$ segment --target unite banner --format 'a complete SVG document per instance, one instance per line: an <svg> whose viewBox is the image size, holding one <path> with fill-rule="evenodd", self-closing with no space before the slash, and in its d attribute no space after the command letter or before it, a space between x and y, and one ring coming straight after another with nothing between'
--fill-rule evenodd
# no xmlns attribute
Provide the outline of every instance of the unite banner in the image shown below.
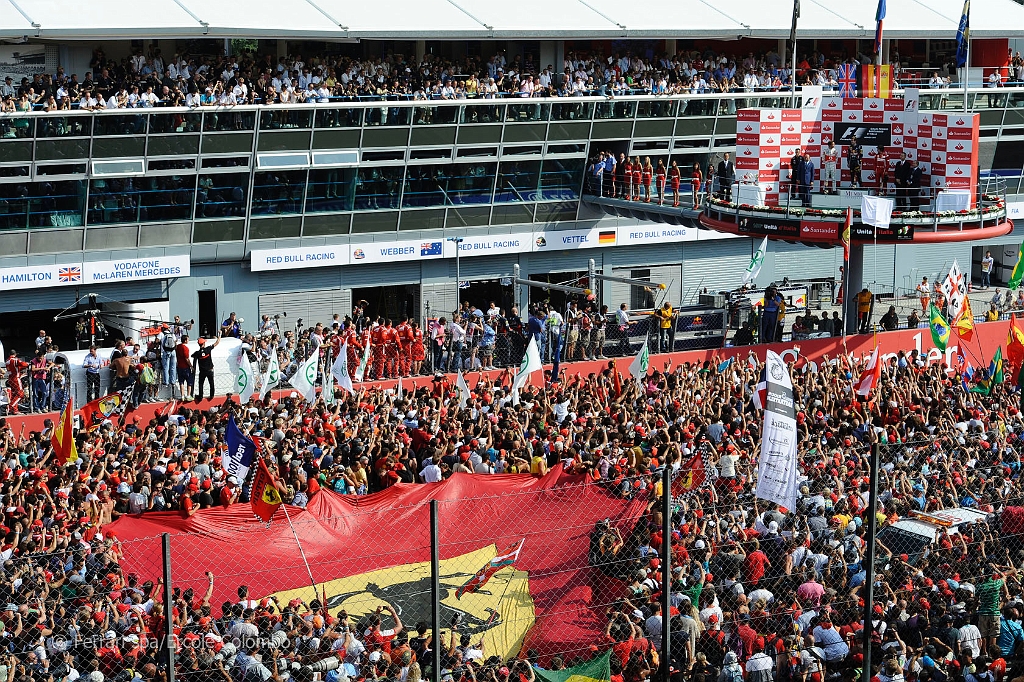
<svg viewBox="0 0 1024 682"><path fill-rule="evenodd" d="M793 387L787 366L779 354L769 349L766 359L767 392L762 433L762 440L758 465L758 479L756 489L756 497L774 502L790 511L795 510L797 493L797 424L793 401Z"/></svg>

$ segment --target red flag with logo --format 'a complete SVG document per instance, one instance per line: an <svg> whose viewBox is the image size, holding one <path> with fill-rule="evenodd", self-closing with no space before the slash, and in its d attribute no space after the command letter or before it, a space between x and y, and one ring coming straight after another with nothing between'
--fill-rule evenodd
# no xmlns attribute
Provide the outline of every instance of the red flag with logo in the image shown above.
<svg viewBox="0 0 1024 682"><path fill-rule="evenodd" d="M253 514L265 522L269 523L275 512L283 503L273 477L267 468L264 460L260 457L253 483L251 498Z"/></svg>
<svg viewBox="0 0 1024 682"><path fill-rule="evenodd" d="M698 453L680 467L671 484L671 493L673 497L682 497L690 494L699 489L707 481L707 475L702 455Z"/></svg>

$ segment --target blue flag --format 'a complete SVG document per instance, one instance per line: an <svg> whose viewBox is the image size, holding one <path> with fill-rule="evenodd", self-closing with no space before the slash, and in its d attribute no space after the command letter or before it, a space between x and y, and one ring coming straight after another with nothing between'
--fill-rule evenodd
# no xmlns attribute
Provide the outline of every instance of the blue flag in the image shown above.
<svg viewBox="0 0 1024 682"><path fill-rule="evenodd" d="M882 54L882 46L883 24L886 14L886 0L879 0L876 12L876 23L875 46L874 45L875 54Z"/></svg>
<svg viewBox="0 0 1024 682"><path fill-rule="evenodd" d="M724 361L718 365L717 370L718 373L721 373L727 370L730 366L732 362L733 358L729 358Z"/></svg>
<svg viewBox="0 0 1024 682"><path fill-rule="evenodd" d="M968 61L969 41L970 36L969 25L970 0L965 0L961 17L956 37L956 67L961 68L965 67Z"/></svg>
<svg viewBox="0 0 1024 682"><path fill-rule="evenodd" d="M238 486L244 483L250 468L255 460L257 448L253 440L241 432L231 414L226 431L226 440L229 448L223 459L222 466L228 476L236 476Z"/></svg>

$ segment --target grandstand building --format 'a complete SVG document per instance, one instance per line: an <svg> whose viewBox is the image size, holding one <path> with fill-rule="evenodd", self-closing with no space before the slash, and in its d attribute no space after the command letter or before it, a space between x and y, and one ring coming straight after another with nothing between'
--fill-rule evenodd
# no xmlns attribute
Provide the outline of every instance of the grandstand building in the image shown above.
<svg viewBox="0 0 1024 682"><path fill-rule="evenodd" d="M592 261L607 274L667 283L673 303L695 303L699 294L737 287L755 245L751 239L705 230L683 214L673 227L607 213L587 200L589 160L601 151L679 163L687 182L695 162L705 169L736 148L736 111L745 107L788 107L787 89L738 86L738 92L651 94L640 78L622 90L605 81L572 90L578 60L595 55L612 68L625 58L655 65L684 53L701 59L754 60L785 69L793 3L783 0L726 4L656 2L642 11L607 0L550 0L521 4L513 11L476 0L429 0L383 11L372 4L321 0L196 3L192 0L72 3L14 0L0 5L0 79L8 75L12 105L0 114L0 313L20 313L15 326L36 329L86 294L196 319L201 329L215 330L231 310L254 322L262 314L325 320L366 298L372 313L420 319L453 310L457 297L507 306L544 292L513 292L512 271L534 280L580 281ZM889 2L882 62L899 61L898 86L920 86L922 108L980 113L981 184L1005 196L1010 219L1024 211L1024 82L1017 82L1013 56L1024 33L1024 7L1010 0L973 2L971 59L965 107L964 72L950 67L961 1ZM932 279L955 259L978 272L984 250L995 256L994 283L1005 282L1017 259L1019 229L999 239L955 244L866 244L863 281L877 293L910 292L923 275ZM797 36L800 57L821 55L821 67L869 53L874 34L874 6L826 0L803 4ZM242 85L248 102L298 62L297 91L317 90L332 63L359 64L364 78L406 82L405 69L420 70L417 88L323 93L296 103L224 103L224 90ZM770 248L759 281L835 278L843 251L778 242ZM530 97L520 88L494 96L445 92L449 84L510 74L568 96ZM76 78L73 107L17 106L21 94L45 75ZM152 106L100 108L96 95L119 97L117 79L101 67L111 61L135 69L124 96L138 102L154 83ZM610 282L598 296L609 305L643 306L643 291ZM212 105L184 83L198 71L211 86ZM248 82L229 55L254 55ZM478 73L458 73L450 65L476 65ZM0 337L17 336L7 315ZM57 81L42 86L59 95Z"/></svg>

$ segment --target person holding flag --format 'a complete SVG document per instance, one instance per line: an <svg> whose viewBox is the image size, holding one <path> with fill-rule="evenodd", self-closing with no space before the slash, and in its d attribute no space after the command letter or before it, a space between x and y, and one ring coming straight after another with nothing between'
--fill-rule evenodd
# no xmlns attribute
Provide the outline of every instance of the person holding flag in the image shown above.
<svg viewBox="0 0 1024 682"><path fill-rule="evenodd" d="M629 367L630 372L639 385L643 382L647 374L649 366L649 335L645 340L637 354L634 358Z"/></svg>
<svg viewBox="0 0 1024 682"><path fill-rule="evenodd" d="M279 384L280 380L280 367L277 348L270 348L270 356L265 373L263 374L260 392L261 399L265 397L271 390Z"/></svg>
<svg viewBox="0 0 1024 682"><path fill-rule="evenodd" d="M745 288L749 284L753 284L760 272L763 261L767 251L767 237L764 237L761 243L753 254L750 262L743 276L742 284Z"/></svg>
<svg viewBox="0 0 1024 682"><path fill-rule="evenodd" d="M536 339L536 337L531 337L518 370L513 381L512 388L512 402L514 406L518 406L520 390L525 386L528 381L531 374L538 371L542 371L543 367Z"/></svg>
<svg viewBox="0 0 1024 682"><path fill-rule="evenodd" d="M871 394L872 390L879 385L881 374L881 363L879 359L878 347L877 343L867 363L861 374L856 387L856 391L857 395L866 398Z"/></svg>
<svg viewBox="0 0 1024 682"><path fill-rule="evenodd" d="M253 480L251 498L251 505L254 515L265 523L269 524L274 514L283 502L281 494L283 487L268 468L265 461L262 457L258 459L256 473Z"/></svg>
<svg viewBox="0 0 1024 682"><path fill-rule="evenodd" d="M349 354L348 339L346 338L331 368L330 373L334 380L350 394L354 393L351 377L348 365ZM331 381L332 386L331 391L333 394L333 381Z"/></svg>
<svg viewBox="0 0 1024 682"><path fill-rule="evenodd" d="M929 325L934 345L940 350L945 351L949 340L951 329L949 324L945 318L939 310L934 304L930 304L929 309Z"/></svg>
<svg viewBox="0 0 1024 682"><path fill-rule="evenodd" d="M73 399L69 399L66 404L61 414L60 420L54 429L50 441L54 455L61 466L76 462L79 458L73 432Z"/></svg>
<svg viewBox="0 0 1024 682"><path fill-rule="evenodd" d="M299 364L296 373L288 380L293 388L308 402L313 402L316 394L315 388L319 369L319 354L318 349L313 349L310 355L306 360Z"/></svg>

